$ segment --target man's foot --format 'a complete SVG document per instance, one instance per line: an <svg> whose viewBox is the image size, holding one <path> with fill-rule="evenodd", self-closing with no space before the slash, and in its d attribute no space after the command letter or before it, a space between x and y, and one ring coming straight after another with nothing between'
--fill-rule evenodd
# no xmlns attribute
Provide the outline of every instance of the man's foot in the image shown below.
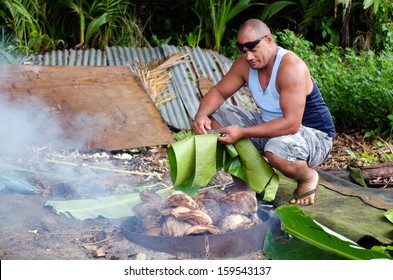
<svg viewBox="0 0 393 280"><path fill-rule="evenodd" d="M313 170L312 169L313 175L308 181L307 181L300 183L294 193L293 192L294 197L290 202L290 204L294 204L306 206L306 205L310 205L315 203L316 196L316 192L318 188L319 178L317 171Z"/></svg>

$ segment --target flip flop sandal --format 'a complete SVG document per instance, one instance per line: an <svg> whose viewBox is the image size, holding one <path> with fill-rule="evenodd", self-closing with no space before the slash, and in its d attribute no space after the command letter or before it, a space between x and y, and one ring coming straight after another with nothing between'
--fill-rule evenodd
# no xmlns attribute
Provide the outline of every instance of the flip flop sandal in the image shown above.
<svg viewBox="0 0 393 280"><path fill-rule="evenodd" d="M318 189L318 185L312 190L308 191L301 195L298 195L297 193L297 189L294 190L293 195L293 199L298 200L298 199L302 199L316 193ZM298 204L294 203L294 205L305 206L313 205L311 203L305 204ZM315 194L314 200L316 199L316 195Z"/></svg>

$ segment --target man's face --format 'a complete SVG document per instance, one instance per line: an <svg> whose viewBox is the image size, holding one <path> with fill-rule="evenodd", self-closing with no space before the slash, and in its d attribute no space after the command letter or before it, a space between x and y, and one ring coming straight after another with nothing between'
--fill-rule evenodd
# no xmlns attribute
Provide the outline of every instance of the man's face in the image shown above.
<svg viewBox="0 0 393 280"><path fill-rule="evenodd" d="M243 35L238 37L237 45L241 52L243 56L249 64L251 68L255 69L259 69L265 67L268 61L266 57L267 53L267 47L265 43L266 39L270 34L266 34L262 36L258 36L254 31L250 33L246 33Z"/></svg>

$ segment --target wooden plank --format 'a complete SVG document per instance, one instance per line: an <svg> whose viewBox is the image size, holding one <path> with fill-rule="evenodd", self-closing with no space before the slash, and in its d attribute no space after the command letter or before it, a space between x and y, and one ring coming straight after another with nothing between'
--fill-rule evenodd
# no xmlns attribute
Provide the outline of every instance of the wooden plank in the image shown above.
<svg viewBox="0 0 393 280"><path fill-rule="evenodd" d="M128 66L85 66L43 66L21 65L0 65L0 94L8 94L11 101L26 102L32 101L39 97L47 107L42 109L48 111L54 120L59 119L64 139L73 139L80 137L82 133L89 135L83 145L83 149L95 149L116 150L163 145L173 142L172 134L159 112L147 94L138 83Z"/></svg>

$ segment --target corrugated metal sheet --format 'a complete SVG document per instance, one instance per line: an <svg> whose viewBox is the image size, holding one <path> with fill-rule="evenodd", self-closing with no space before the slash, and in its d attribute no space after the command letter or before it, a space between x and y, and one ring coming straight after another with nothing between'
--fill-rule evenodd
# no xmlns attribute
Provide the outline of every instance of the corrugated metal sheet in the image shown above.
<svg viewBox="0 0 393 280"><path fill-rule="evenodd" d="M189 59L183 63L174 66L170 69L172 76L171 82L168 85L167 93L174 93L177 97L169 101L159 108L160 113L169 126L178 129L190 129L192 121L198 108L202 95L199 83L201 79L209 80L213 84L217 83L230 68L233 61L213 51L199 48L179 47L165 45L161 47L149 48L136 48L108 47L103 51L91 49L89 50L73 50L55 51L40 55L33 56L29 58L30 63L39 65L86 66L133 66L138 62L142 62L147 65L154 60L163 60L168 57L179 52L184 52L188 55ZM244 87L226 102L256 108L246 87Z"/></svg>
<svg viewBox="0 0 393 280"><path fill-rule="evenodd" d="M92 50L72 50L54 51L46 53L42 55L36 55L29 58L29 63L40 65L49 66L53 66L57 65L62 66L104 66L108 65L106 55L106 53L100 50L90 49Z"/></svg>

